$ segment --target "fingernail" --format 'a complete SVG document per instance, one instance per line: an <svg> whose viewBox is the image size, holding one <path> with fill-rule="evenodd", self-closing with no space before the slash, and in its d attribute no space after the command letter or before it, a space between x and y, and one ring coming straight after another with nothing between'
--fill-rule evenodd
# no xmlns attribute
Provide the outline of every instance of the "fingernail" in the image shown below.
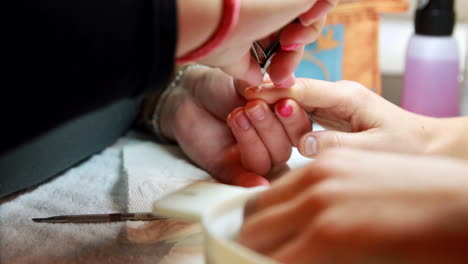
<svg viewBox="0 0 468 264"><path fill-rule="evenodd" d="M306 155L311 156L317 155L316 154L317 150L317 142L316 138L312 136L308 136L305 141L305 151Z"/></svg>
<svg viewBox="0 0 468 264"><path fill-rule="evenodd" d="M247 172L249 173L244 173L240 175L234 179L234 185L248 188L262 186L269 186L269 182L263 177L259 175L253 173Z"/></svg>
<svg viewBox="0 0 468 264"><path fill-rule="evenodd" d="M242 128L240 129L248 130L250 127L250 123L244 112L245 111L240 111L235 117L235 121L238 127Z"/></svg>
<svg viewBox="0 0 468 264"><path fill-rule="evenodd" d="M244 93L247 97L248 94L251 98L255 94L263 90L275 88L275 85L272 83L267 83L259 86L255 86L247 88L244 92Z"/></svg>
<svg viewBox="0 0 468 264"><path fill-rule="evenodd" d="M287 79L280 83L275 83L275 87L278 88L288 88L292 87L295 83L296 82L296 78L294 73L291 73L288 77Z"/></svg>
<svg viewBox="0 0 468 264"><path fill-rule="evenodd" d="M251 94L259 92L261 89L261 87L259 86L252 86L254 87L250 87L244 90L246 91L243 92L247 93L251 93Z"/></svg>
<svg viewBox="0 0 468 264"><path fill-rule="evenodd" d="M293 112L293 109L291 105L287 104L287 102L285 101L283 101L277 105L277 111L279 115L285 118L287 118L291 116Z"/></svg>
<svg viewBox="0 0 468 264"><path fill-rule="evenodd" d="M252 117L255 120L260 121L264 120L266 116L266 112L264 108L260 105L258 105L253 108L248 110L247 111L248 115Z"/></svg>
<svg viewBox="0 0 468 264"><path fill-rule="evenodd" d="M293 51L297 49L302 46L303 46L303 44L297 43L295 44L285 45L281 47L283 49L281 50L288 51Z"/></svg>

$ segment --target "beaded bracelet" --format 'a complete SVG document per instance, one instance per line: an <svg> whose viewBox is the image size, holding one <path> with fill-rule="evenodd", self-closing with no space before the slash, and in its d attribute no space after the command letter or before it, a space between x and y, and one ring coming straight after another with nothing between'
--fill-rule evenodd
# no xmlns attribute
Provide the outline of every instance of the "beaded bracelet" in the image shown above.
<svg viewBox="0 0 468 264"><path fill-rule="evenodd" d="M163 92L161 94L157 100L156 104L155 109L152 116L151 123L152 130L158 142L166 144L175 144L174 141L166 137L162 134L160 121L164 102L167 98L173 89L178 86L186 73L191 70L197 67L202 67L201 65L195 64L190 64L192 65L185 66L176 73L173 79Z"/></svg>

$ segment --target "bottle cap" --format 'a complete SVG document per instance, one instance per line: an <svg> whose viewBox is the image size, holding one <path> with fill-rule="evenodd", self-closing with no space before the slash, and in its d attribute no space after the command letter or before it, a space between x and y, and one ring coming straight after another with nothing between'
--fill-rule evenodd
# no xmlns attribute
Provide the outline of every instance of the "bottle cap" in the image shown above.
<svg viewBox="0 0 468 264"><path fill-rule="evenodd" d="M415 28L416 34L422 35L439 36L448 36L452 35L455 24L456 15L454 8L454 0L418 0L418 4L416 12L415 21Z"/></svg>

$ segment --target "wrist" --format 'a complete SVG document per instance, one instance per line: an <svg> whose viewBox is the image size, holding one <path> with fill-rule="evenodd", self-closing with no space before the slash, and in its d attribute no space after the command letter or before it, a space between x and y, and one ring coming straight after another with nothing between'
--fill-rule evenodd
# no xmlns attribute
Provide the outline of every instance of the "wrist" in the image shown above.
<svg viewBox="0 0 468 264"><path fill-rule="evenodd" d="M162 136L170 140L175 142L176 141L173 124L174 124L175 113L178 107L176 106L177 102L177 96L175 96L174 91L169 91L171 92L167 97L167 99L163 102L161 102L162 106L160 117L160 132Z"/></svg>
<svg viewBox="0 0 468 264"><path fill-rule="evenodd" d="M195 64L191 64L177 69L173 79L166 89L162 96L164 96L163 100L159 100L159 113L154 113L158 115L159 127L159 134L166 139L175 142L177 141L176 130L178 118L177 112L181 110L181 106L186 98L188 94L186 89L187 85L193 85L194 80L190 80L186 83L187 75L189 74L195 69L202 67L201 65Z"/></svg>
<svg viewBox="0 0 468 264"><path fill-rule="evenodd" d="M178 40L176 54L177 58L188 53L198 47L202 46L216 30L221 19L223 1L221 0L208 1L204 0L178 0L177 3Z"/></svg>
<svg viewBox="0 0 468 264"><path fill-rule="evenodd" d="M431 118L429 128L432 132L432 139L427 148L428 155L429 154L448 156L468 160L468 138L466 134L468 130L468 118L440 118L442 119Z"/></svg>

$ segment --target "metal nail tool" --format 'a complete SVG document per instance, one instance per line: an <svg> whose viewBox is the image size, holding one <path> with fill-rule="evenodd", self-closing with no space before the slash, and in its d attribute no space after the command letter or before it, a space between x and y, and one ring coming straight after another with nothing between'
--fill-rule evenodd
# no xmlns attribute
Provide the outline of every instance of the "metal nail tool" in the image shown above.
<svg viewBox="0 0 468 264"><path fill-rule="evenodd" d="M251 51L253 55L259 64L261 68L261 72L263 77L266 73L273 57L278 50L280 46L280 44L279 40L277 40L266 49L257 41L256 41L252 44Z"/></svg>
<svg viewBox="0 0 468 264"><path fill-rule="evenodd" d="M44 223L94 223L107 222L130 221L146 221L159 220L164 218L155 216L151 213L114 213L110 214L96 214L74 215L66 215L56 216L45 218L35 218L31 219L35 222Z"/></svg>

